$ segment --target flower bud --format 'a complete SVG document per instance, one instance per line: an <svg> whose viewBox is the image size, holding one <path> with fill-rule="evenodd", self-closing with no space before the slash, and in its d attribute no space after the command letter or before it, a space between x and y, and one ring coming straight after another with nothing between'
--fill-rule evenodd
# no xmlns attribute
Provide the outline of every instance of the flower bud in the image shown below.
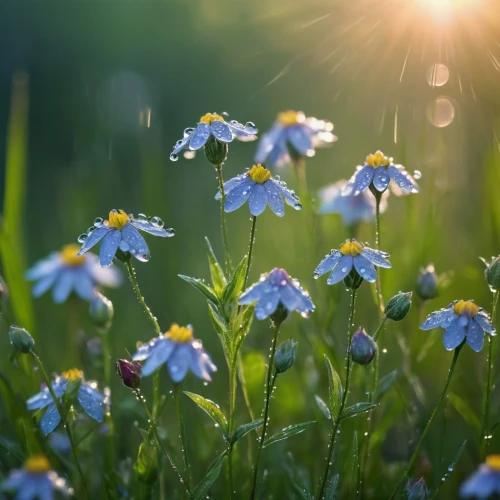
<svg viewBox="0 0 500 500"><path fill-rule="evenodd" d="M411 305L412 292L403 293L401 292L391 298L387 303L385 307L385 316L389 319L396 321L400 321L404 319L407 315L410 309Z"/></svg>
<svg viewBox="0 0 500 500"><path fill-rule="evenodd" d="M270 317L275 324L279 327L285 320L288 317L289 313L288 308L284 307L280 302L276 310Z"/></svg>
<svg viewBox="0 0 500 500"><path fill-rule="evenodd" d="M23 353L28 353L32 351L35 343L34 340L27 330L16 326L12 325L9 330L9 338L12 345L19 351Z"/></svg>
<svg viewBox="0 0 500 500"><path fill-rule="evenodd" d="M485 277L488 284L490 288L493 292L500 290L500 255L492 260L489 264L483 259L484 264L487 266L485 272Z"/></svg>
<svg viewBox="0 0 500 500"><path fill-rule="evenodd" d="M426 485L425 481L422 477L421 479L415 482L409 480L406 486L403 494L403 498L407 500L425 500L430 498L430 492Z"/></svg>
<svg viewBox="0 0 500 500"><path fill-rule="evenodd" d="M352 291L356 290L360 287L364 280L363 279L357 272L353 267L350 272L344 279L344 283L348 289Z"/></svg>
<svg viewBox="0 0 500 500"><path fill-rule="evenodd" d="M90 303L89 309L89 313L91 318L95 325L99 327L108 328L112 322L114 311L112 302L106 297L100 293L96 293L94 297Z"/></svg>
<svg viewBox="0 0 500 500"><path fill-rule="evenodd" d="M211 164L216 165L221 165L226 160L228 152L228 144L224 142L218 140L212 136L210 136L205 145L205 154L207 159Z"/></svg>
<svg viewBox="0 0 500 500"><path fill-rule="evenodd" d="M116 363L117 372L123 382L125 386L135 390L139 387L140 383L142 368L141 364L137 362L118 359Z"/></svg>
<svg viewBox="0 0 500 500"><path fill-rule="evenodd" d="M368 365L372 361L376 354L377 350L377 345L371 336L369 336L363 328L359 327L358 329L351 339L350 351L353 361L362 365Z"/></svg>
<svg viewBox="0 0 500 500"><path fill-rule="evenodd" d="M285 372L292 367L295 362L296 356L296 348L298 343L291 339L286 341L279 345L276 351L275 355L274 362L276 373L280 374Z"/></svg>
<svg viewBox="0 0 500 500"><path fill-rule="evenodd" d="M438 278L433 264L429 264L425 269L421 269L418 278L417 277L416 291L419 296L422 300L430 300L436 298L438 294Z"/></svg>

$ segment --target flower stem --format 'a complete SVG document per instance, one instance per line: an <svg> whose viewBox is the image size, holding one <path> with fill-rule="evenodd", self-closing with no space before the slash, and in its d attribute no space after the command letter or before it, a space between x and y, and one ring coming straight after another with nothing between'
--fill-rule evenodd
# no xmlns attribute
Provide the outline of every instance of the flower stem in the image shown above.
<svg viewBox="0 0 500 500"><path fill-rule="evenodd" d="M181 383L174 383L174 396L176 408L177 418L179 426L183 456L184 465L186 477L186 486L189 491L191 481L187 445L184 423L182 416L181 404L181 400L182 388Z"/></svg>
<svg viewBox="0 0 500 500"><path fill-rule="evenodd" d="M351 367L351 358L350 349L354 319L355 304L356 298L356 290L351 290L351 297L350 314L349 316L347 334L347 346L345 372L346 372L345 384L340 406L338 416L333 423L332 433L330 439L327 458L324 471L320 483L320 487L317 498L319 500L323 499L328 478L330 465L332 460L336 437L342 414L346 404L349 390Z"/></svg>
<svg viewBox="0 0 500 500"><path fill-rule="evenodd" d="M404 478L408 476L413 467L418 456L424 440L427 435L439 409L444 401L452 376L460 351L464 345L462 344L455 349L453 357L445 383L437 404L433 411L419 440L401 479L397 484L393 492L390 497L391 500L396 496L400 485Z"/></svg>
<svg viewBox="0 0 500 500"><path fill-rule="evenodd" d="M254 468L251 496L252 500L256 497L256 491L259 465L262 451L267 430L270 398L274 388L274 384L276 377L272 377L274 366L274 359L276 351L277 340L279 332L279 327L281 325L277 322L273 322L274 334L272 342L271 351L267 373L267 379L265 389L265 400L264 409L262 430L259 442L258 450Z"/></svg>
<svg viewBox="0 0 500 500"><path fill-rule="evenodd" d="M35 352L31 350L31 353L54 402L61 418L69 440L72 452L77 469L81 477L86 497L90 499L89 493L84 474L79 461L76 446L71 429L65 415L60 401L56 396L52 387L51 381L48 376L45 370L41 360Z"/></svg>
<svg viewBox="0 0 500 500"><path fill-rule="evenodd" d="M228 364L229 374L229 414L228 431L230 436L232 436L234 429L234 416L236 401L237 379L236 359L231 359ZM228 457L228 464L227 472L228 476L229 498L233 498L234 494L233 480L232 453L232 444L228 443L227 453Z"/></svg>
<svg viewBox="0 0 500 500"><path fill-rule="evenodd" d="M480 444L481 454L481 458L485 458L487 450L488 444L489 425L490 403L492 381L493 363L493 337L489 336L487 373L486 378L486 383L484 399L483 424L481 432ZM495 325L498 302L500 294L497 290L493 293L492 310L492 314L491 319L493 326Z"/></svg>
<svg viewBox="0 0 500 500"><path fill-rule="evenodd" d="M382 193L374 190L374 194L376 201L376 232L375 236L376 242L376 249L380 252L380 205L382 197ZM381 272L380 269L376 274L376 291L379 311L382 315L384 311L384 303L382 291Z"/></svg>
<svg viewBox="0 0 500 500"><path fill-rule="evenodd" d="M244 285L243 287L243 291L244 289L245 291L248 280L248 278L250 270L252 255L253 248L255 237L255 228L257 219L256 215L252 217L252 222L250 234L249 248L246 268Z"/></svg>
<svg viewBox="0 0 500 500"><path fill-rule="evenodd" d="M226 226L225 213L224 209L226 196L225 195L223 178L222 173L222 164L218 164L216 167L217 174L218 176L219 188L221 196L220 219L223 244L225 257L225 265L227 275L232 275L232 268L227 235L227 230Z"/></svg>
<svg viewBox="0 0 500 500"><path fill-rule="evenodd" d="M174 472L175 472L184 488L185 488L188 495L190 494L189 486L178 469L170 455L163 444L159 436L156 421L155 419L149 410L146 401L139 388L134 390L136 396L143 406L151 429L158 444L160 448L168 460Z"/></svg>

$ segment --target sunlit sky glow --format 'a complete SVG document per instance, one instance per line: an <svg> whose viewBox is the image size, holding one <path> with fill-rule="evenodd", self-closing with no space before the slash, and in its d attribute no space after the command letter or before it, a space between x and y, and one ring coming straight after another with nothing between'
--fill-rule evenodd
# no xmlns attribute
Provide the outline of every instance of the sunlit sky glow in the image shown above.
<svg viewBox="0 0 500 500"><path fill-rule="evenodd" d="M449 21L459 16L468 15L474 11L478 11L483 6L484 8L484 0L408 0L416 5L415 6L425 11L437 21Z"/></svg>

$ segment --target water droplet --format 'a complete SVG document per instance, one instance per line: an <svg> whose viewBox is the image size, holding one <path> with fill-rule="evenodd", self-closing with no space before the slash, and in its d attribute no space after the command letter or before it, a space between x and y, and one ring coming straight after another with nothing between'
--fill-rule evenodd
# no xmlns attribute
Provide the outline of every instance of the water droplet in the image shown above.
<svg viewBox="0 0 500 500"><path fill-rule="evenodd" d="M248 127L255 128L255 124L253 122L249 121L245 123L245 127Z"/></svg>
<svg viewBox="0 0 500 500"><path fill-rule="evenodd" d="M96 227L100 227L103 223L103 218L99 217L98 217L96 218L95 218L94 222L94 226Z"/></svg>
<svg viewBox="0 0 500 500"><path fill-rule="evenodd" d="M419 180L422 176L422 175L421 171L417 170L415 170L413 174L413 177L417 180Z"/></svg>
<svg viewBox="0 0 500 500"><path fill-rule="evenodd" d="M195 129L191 127L184 129L184 134L187 135L191 135Z"/></svg>
<svg viewBox="0 0 500 500"><path fill-rule="evenodd" d="M88 235L89 235L97 228L94 226L90 226L87 230Z"/></svg>
<svg viewBox="0 0 500 500"><path fill-rule="evenodd" d="M171 156L169 157L171 161L177 161L179 157L178 156L178 155L173 153L169 155Z"/></svg>
<svg viewBox="0 0 500 500"><path fill-rule="evenodd" d="M82 233L78 238L78 242L80 243L84 243L88 236L87 233Z"/></svg>
<svg viewBox="0 0 500 500"><path fill-rule="evenodd" d="M151 224L152 224L157 227L161 227L160 228L164 226L164 222L163 221L160 217L156 216L155 216L151 218Z"/></svg>

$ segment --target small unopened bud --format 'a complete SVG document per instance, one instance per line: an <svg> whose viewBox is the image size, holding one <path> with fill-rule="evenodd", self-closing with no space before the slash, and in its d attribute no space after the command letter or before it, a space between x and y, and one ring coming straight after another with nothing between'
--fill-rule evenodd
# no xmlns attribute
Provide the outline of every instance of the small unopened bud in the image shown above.
<svg viewBox="0 0 500 500"><path fill-rule="evenodd" d="M137 389L140 384L141 375L142 371L142 366L138 362L119 359L116 362L117 373L122 380L124 385L132 389Z"/></svg>
<svg viewBox="0 0 500 500"><path fill-rule="evenodd" d="M224 142L219 141L214 136L210 136L205 145L205 154L207 159L211 164L216 165L220 165L225 162L228 152L228 144Z"/></svg>
<svg viewBox="0 0 500 500"><path fill-rule="evenodd" d="M482 259L486 266L485 275L486 280L490 288L494 292L500 290L500 256L492 259L491 263L487 263L486 260Z"/></svg>
<svg viewBox="0 0 500 500"><path fill-rule="evenodd" d="M416 291L419 297L423 300L430 300L436 298L438 294L438 278L433 264L429 264L425 269L421 269L418 278L417 277Z"/></svg>
<svg viewBox="0 0 500 500"><path fill-rule="evenodd" d="M32 351L35 343L34 340L27 330L14 325L9 328L9 338L12 345L19 351L23 353L28 353Z"/></svg>
<svg viewBox="0 0 500 500"><path fill-rule="evenodd" d="M376 354L377 350L377 345L371 336L369 336L363 328L359 327L351 339L350 351L353 361L362 365L368 365L372 361Z"/></svg>
<svg viewBox="0 0 500 500"><path fill-rule="evenodd" d="M357 272L353 267L349 274L344 278L344 283L348 289L352 291L356 290L360 287L364 280L363 279Z"/></svg>
<svg viewBox="0 0 500 500"><path fill-rule="evenodd" d="M89 313L92 320L96 326L105 328L109 327L112 321L114 313L113 305L111 301L106 297L100 293L96 293L94 297L90 303L89 309Z"/></svg>
<svg viewBox="0 0 500 500"><path fill-rule="evenodd" d="M403 293L401 292L391 298L387 303L385 307L385 316L389 319L396 321L400 321L404 319L407 315L410 309L411 305L412 292Z"/></svg>
<svg viewBox="0 0 500 500"><path fill-rule="evenodd" d="M275 367L278 374L284 373L290 368L292 367L295 362L296 356L296 348L298 343L291 339L286 341L279 345L276 351L274 362Z"/></svg>

